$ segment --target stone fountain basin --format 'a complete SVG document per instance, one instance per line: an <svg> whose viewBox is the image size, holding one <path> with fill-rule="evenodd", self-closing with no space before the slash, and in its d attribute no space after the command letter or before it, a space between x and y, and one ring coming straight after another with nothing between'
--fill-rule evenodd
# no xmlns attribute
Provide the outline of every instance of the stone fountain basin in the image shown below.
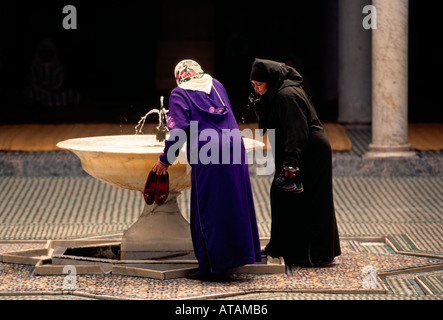
<svg viewBox="0 0 443 320"><path fill-rule="evenodd" d="M82 167L87 173L96 178L112 185L126 189L143 192L148 174L164 149L164 144L156 141L156 135L117 135L113 136L102 136L71 139L57 143L57 147L69 150L76 154L81 161ZM183 148L177 161L168 170L170 178L170 190L179 192L190 188L190 172L186 163L186 150Z"/></svg>
<svg viewBox="0 0 443 320"><path fill-rule="evenodd" d="M76 154L81 160L82 167L87 173L96 178L112 185L131 190L139 191L143 192L148 173L158 159L159 155L163 153L164 146L163 142L158 142L155 135L115 135L113 136L104 136L70 139L58 143L56 147L69 150ZM190 168L186 160L186 143L181 150L178 158L174 164L168 169L170 184L170 192L180 192L190 188L191 184L190 179ZM250 151L258 146L263 147L264 143L248 138L244 138L245 150Z"/></svg>

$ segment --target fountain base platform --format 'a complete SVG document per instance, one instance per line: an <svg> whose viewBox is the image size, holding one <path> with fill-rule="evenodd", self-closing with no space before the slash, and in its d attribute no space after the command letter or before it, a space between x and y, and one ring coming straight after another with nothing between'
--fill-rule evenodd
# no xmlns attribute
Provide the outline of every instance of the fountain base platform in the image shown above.
<svg viewBox="0 0 443 320"><path fill-rule="evenodd" d="M184 277L188 274L197 270L198 262L195 258L193 251L178 251L152 252L150 259L122 259L121 240L111 239L86 238L74 240L48 240L44 248L4 253L0 255L0 261L7 263L34 265L34 275L61 275L84 274L112 274L143 277L164 280ZM285 265L283 259L274 259L264 256L262 262L235 268L230 271L235 274L285 274ZM270 239L261 239L263 246Z"/></svg>

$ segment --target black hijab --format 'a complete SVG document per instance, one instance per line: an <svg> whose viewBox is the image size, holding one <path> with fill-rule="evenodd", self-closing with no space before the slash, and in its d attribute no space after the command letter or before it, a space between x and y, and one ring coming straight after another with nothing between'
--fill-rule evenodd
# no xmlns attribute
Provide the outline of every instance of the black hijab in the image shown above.
<svg viewBox="0 0 443 320"><path fill-rule="evenodd" d="M299 87L303 81L302 76L293 68L283 63L265 59L256 58L253 63L251 69L250 80L268 83L268 90L255 105L255 109L259 122L259 126L265 133L270 126L272 119L273 101L278 91L288 86L294 86Z"/></svg>

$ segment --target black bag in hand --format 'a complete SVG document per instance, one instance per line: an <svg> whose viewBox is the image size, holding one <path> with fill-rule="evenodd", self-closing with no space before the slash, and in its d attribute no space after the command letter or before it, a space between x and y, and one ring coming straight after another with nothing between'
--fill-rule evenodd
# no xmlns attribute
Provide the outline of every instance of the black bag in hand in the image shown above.
<svg viewBox="0 0 443 320"><path fill-rule="evenodd" d="M299 168L289 167L285 166L275 181L275 185L280 188L286 192L290 192L298 194L299 193L303 192L303 185L300 178L299 173Z"/></svg>

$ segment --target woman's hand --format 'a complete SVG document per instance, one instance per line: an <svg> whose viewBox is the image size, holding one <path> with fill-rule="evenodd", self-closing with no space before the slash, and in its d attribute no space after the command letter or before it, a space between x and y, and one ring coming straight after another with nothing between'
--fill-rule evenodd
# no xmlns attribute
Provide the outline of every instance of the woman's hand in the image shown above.
<svg viewBox="0 0 443 320"><path fill-rule="evenodd" d="M157 161L154 166L153 165L152 171L158 175L165 175L168 169L168 166L163 164L158 160Z"/></svg>

